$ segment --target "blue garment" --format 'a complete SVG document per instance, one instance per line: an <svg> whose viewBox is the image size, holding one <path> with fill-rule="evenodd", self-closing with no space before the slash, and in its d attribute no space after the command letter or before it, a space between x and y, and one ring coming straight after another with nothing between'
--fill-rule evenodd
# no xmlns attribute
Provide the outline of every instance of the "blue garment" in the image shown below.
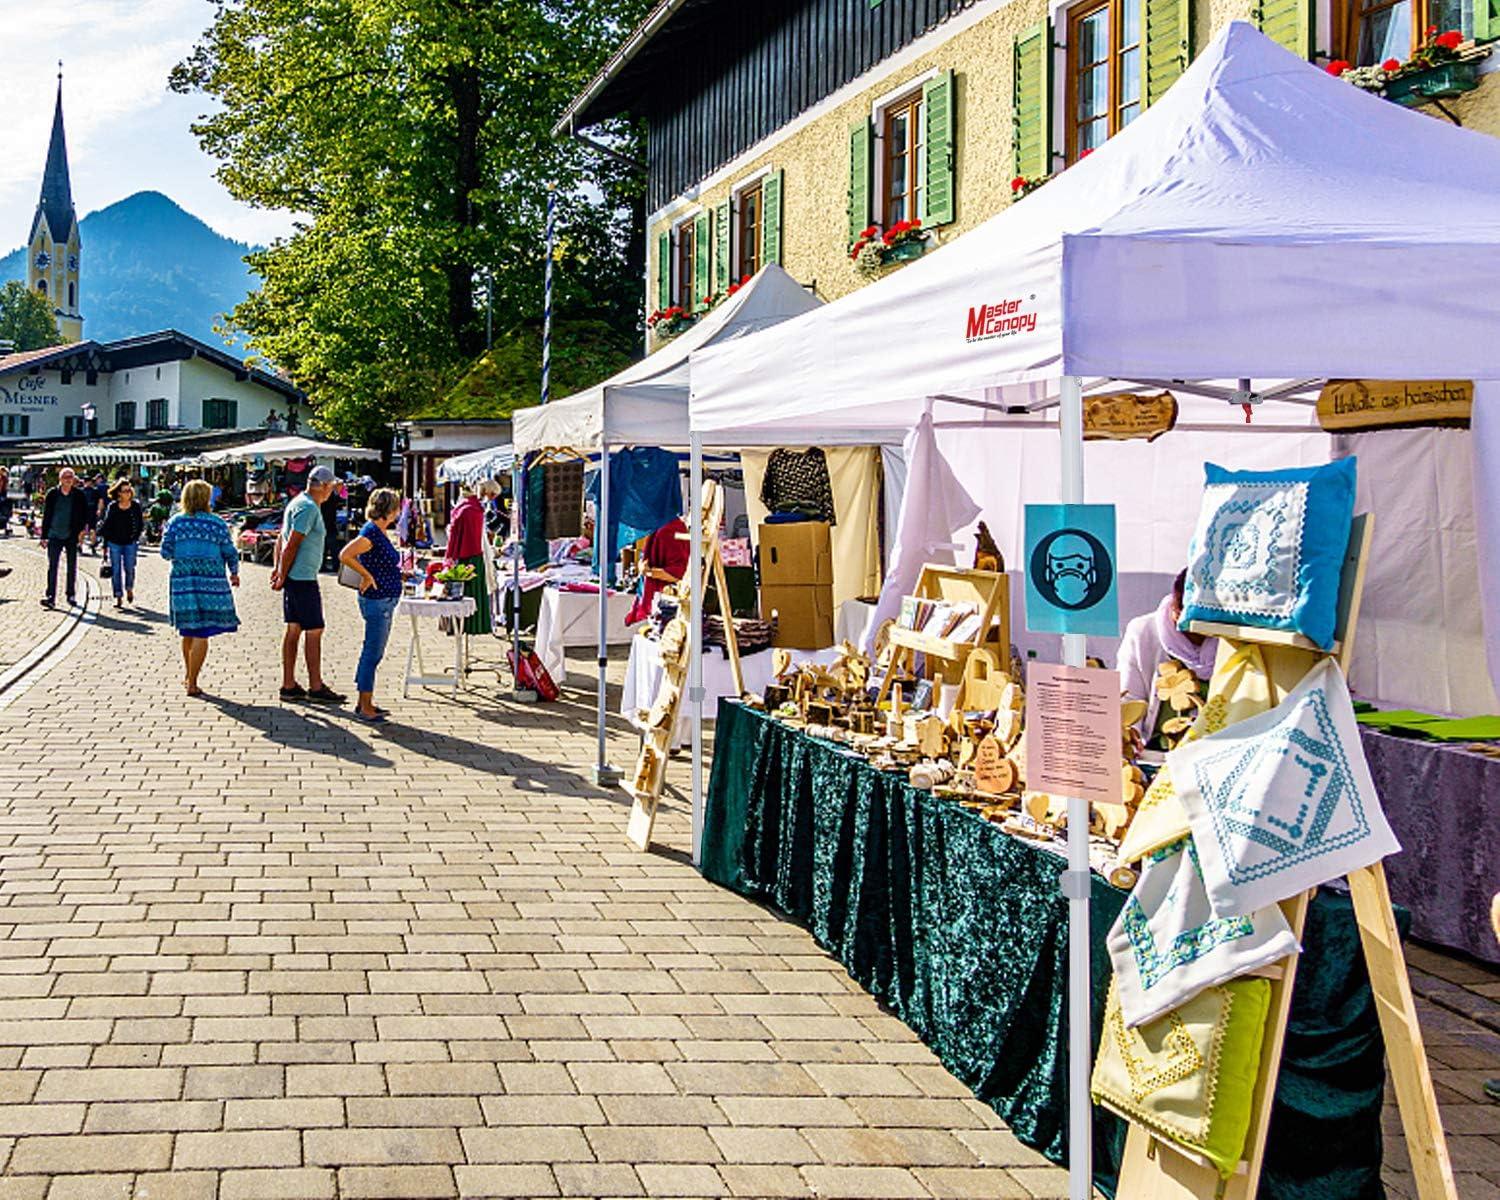
<svg viewBox="0 0 1500 1200"><path fill-rule="evenodd" d="M225 521L213 514L181 512L170 519L164 531L160 548L160 556L172 564L170 583L170 619L175 629L189 636L203 636L199 631L211 629L217 632L234 631L239 623L228 578L238 575L239 557Z"/></svg>
<svg viewBox="0 0 1500 1200"><path fill-rule="evenodd" d="M372 548L357 556L359 562L375 578L376 588L360 593L362 597L381 599L399 599L402 593L402 582L399 553L381 528L374 521L367 521L360 530L358 536L369 540Z"/></svg>
<svg viewBox="0 0 1500 1200"><path fill-rule="evenodd" d="M631 447L612 452L610 456L610 507L606 546L609 559L610 579L613 583L614 565L622 548L644 538L683 513L678 455L656 447ZM589 482L588 497L598 503L600 476L597 471Z"/></svg>
<svg viewBox="0 0 1500 1200"><path fill-rule="evenodd" d="M374 597L365 593L358 597L359 610L364 620L364 638L355 675L356 691L363 693L373 692L377 668L384 655L389 639L394 615L399 599L399 594L394 597Z"/></svg>
<svg viewBox="0 0 1500 1200"><path fill-rule="evenodd" d="M134 591L137 558L139 546L137 542L125 543L106 542L111 568L111 577L115 599L121 598L125 591Z"/></svg>

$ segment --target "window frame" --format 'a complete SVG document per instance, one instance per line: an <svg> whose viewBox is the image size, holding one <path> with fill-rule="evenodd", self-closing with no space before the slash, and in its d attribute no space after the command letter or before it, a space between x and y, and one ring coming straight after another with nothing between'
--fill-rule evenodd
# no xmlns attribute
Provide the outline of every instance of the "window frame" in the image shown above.
<svg viewBox="0 0 1500 1200"><path fill-rule="evenodd" d="M773 172L767 167L739 183L732 189L730 199L731 224L729 284L735 284L745 276L755 274L764 263L764 184ZM754 225L754 268L749 270L745 266L744 241L746 226L744 208L746 199L753 194L757 199Z"/></svg>
<svg viewBox="0 0 1500 1200"><path fill-rule="evenodd" d="M1086 0L1066 10L1066 38L1063 54L1062 86L1064 94L1063 160L1066 167L1076 163L1080 157L1078 100L1079 58L1082 41L1079 30L1083 21L1102 11L1109 12L1108 54L1103 61L1108 71L1106 141L1119 133L1128 123L1120 120L1123 109L1133 103L1137 119L1145 109L1145 14L1146 0L1138 0L1139 22L1134 41L1128 44L1123 42L1123 16L1126 0ZM1136 98L1129 102L1123 100L1123 73L1120 69L1120 59L1133 48L1137 55L1139 76Z"/></svg>
<svg viewBox="0 0 1500 1200"><path fill-rule="evenodd" d="M1385 0L1372 4L1362 3L1362 0L1329 0L1325 7L1329 17L1331 32L1328 42L1333 48L1332 57L1342 59L1356 65L1378 65L1378 63L1359 64L1359 48L1366 9L1393 8L1402 0ZM1422 41L1422 33L1428 26L1436 24L1433 0L1411 0L1411 16L1410 39L1403 59L1410 55ZM1473 36L1472 29L1463 33L1467 39Z"/></svg>
<svg viewBox="0 0 1500 1200"><path fill-rule="evenodd" d="M202 402L201 424L203 429L238 429L237 400L214 397L207 397ZM222 413L222 421L210 421L210 405L215 406L215 413Z"/></svg>
<svg viewBox="0 0 1500 1200"><path fill-rule="evenodd" d="M887 151L886 116L888 110L914 99L918 118L919 157L917 162L918 210L910 215L926 221L926 216L919 206L925 202L926 146L926 117L924 91L926 84L941 75L946 68L933 67L901 83L876 99L870 109L871 162L870 223L882 231L888 228L889 207L887 201L889 159Z"/></svg>
<svg viewBox="0 0 1500 1200"><path fill-rule="evenodd" d="M918 84L881 108L876 128L878 155L877 173L879 180L877 226L887 230L899 221L922 218L924 202L926 154L926 104L922 85ZM899 156L906 158L906 187L900 198L891 194L891 182L896 155L892 124L903 115L907 118L907 137ZM909 210L899 218L892 211L898 198Z"/></svg>
<svg viewBox="0 0 1500 1200"><path fill-rule="evenodd" d="M701 213L698 209L674 222L671 230L672 266L671 286L669 298L672 305L681 307L685 312L691 314L698 308L697 299L692 294L694 288L696 249L696 222Z"/></svg>
<svg viewBox="0 0 1500 1200"><path fill-rule="evenodd" d="M147 401L146 408L146 431L168 429L170 415L168 399L164 398L152 398ZM160 412L160 418L159 422L154 419L154 414Z"/></svg>

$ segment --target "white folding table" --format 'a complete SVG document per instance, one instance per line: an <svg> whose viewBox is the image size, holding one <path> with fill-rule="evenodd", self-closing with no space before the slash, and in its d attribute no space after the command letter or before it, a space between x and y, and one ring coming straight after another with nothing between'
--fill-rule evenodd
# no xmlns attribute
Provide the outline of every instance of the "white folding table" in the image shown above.
<svg viewBox="0 0 1500 1200"><path fill-rule="evenodd" d="M407 615L411 622L411 635L407 657L403 696L409 697L411 686L428 687L445 687L455 692L463 685L468 659L468 639L462 621L475 613L477 606L473 597L467 596L456 599L432 599L420 597L403 596L396 608L396 616ZM458 625L454 635L454 660L452 673L427 674L422 655L420 628L422 620L436 621L446 617L455 619Z"/></svg>

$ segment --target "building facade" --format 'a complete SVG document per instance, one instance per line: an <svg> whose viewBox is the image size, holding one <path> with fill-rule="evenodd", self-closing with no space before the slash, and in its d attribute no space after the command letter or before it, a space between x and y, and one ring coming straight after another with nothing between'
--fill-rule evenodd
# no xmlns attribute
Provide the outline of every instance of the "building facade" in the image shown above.
<svg viewBox="0 0 1500 1200"><path fill-rule="evenodd" d="M173 330L110 343L84 341L0 357L0 453L21 454L41 443L140 436L177 431L257 430L284 426L286 417L305 397L288 381L249 366L229 354Z"/></svg>
<svg viewBox="0 0 1500 1200"><path fill-rule="evenodd" d="M62 106L62 84L60 74L53 122L39 200L27 242L27 286L47 299L51 306L63 341L69 343L82 341L83 319L80 309L81 265L82 248L78 220L72 197Z"/></svg>
<svg viewBox="0 0 1500 1200"><path fill-rule="evenodd" d="M750 7L713 0L663 0L564 115L557 132L578 132L623 116L645 120L648 132L648 212L647 311L681 308L691 317L722 299L734 282L773 260L826 300L844 295L976 226L1119 131L1166 91L1201 48L1231 19L1249 20L1297 55L1322 65L1338 59L1359 67L1408 59L1434 28L1461 32L1468 90L1418 106L1435 116L1500 136L1500 89L1484 44L1500 34L1500 0L913 0L774 0ZM919 220L893 252L882 235ZM670 322L647 333L653 349Z"/></svg>

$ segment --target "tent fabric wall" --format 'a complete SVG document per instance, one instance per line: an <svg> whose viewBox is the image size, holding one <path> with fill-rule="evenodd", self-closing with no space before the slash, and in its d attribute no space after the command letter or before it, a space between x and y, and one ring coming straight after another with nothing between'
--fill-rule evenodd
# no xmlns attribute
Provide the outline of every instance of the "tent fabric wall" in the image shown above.
<svg viewBox="0 0 1500 1200"><path fill-rule="evenodd" d="M881 502L879 450L874 447L825 448L837 520L831 536L834 571L833 600L835 608L845 601L878 593L882 576L878 530L878 506ZM757 540L759 527L768 514L759 497L770 450L742 450L740 455L745 485L744 492L753 540ZM808 447L787 447L804 451Z"/></svg>
<svg viewBox="0 0 1500 1200"><path fill-rule="evenodd" d="M1490 381L1477 383L1471 433L1473 488L1476 534L1476 554L1479 579L1478 598L1482 610L1490 678L1496 690L1500 693L1500 384Z"/></svg>

